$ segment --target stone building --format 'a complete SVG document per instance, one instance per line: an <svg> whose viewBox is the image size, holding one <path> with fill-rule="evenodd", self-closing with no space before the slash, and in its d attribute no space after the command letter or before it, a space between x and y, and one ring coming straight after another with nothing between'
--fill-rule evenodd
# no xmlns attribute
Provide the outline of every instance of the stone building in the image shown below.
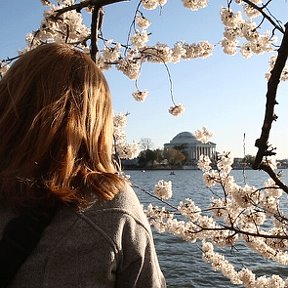
<svg viewBox="0 0 288 288"><path fill-rule="evenodd" d="M196 138L192 133L188 132L182 132L178 134L168 143L164 144L164 149L169 148L175 148L179 150L187 157L186 164L187 165L192 165L196 164L202 154L210 157L210 159L214 159L216 154L216 144L211 142L209 142L205 144L198 140Z"/></svg>

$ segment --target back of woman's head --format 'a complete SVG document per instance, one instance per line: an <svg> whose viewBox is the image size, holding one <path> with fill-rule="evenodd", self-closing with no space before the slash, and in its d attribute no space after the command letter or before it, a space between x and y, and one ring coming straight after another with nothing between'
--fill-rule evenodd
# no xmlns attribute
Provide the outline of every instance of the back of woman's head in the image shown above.
<svg viewBox="0 0 288 288"><path fill-rule="evenodd" d="M47 191L47 195L53 195L62 201L78 204L85 195L85 190L98 194L101 198L112 199L122 185L123 181L117 174L112 161L112 138L113 128L111 99L107 83L101 72L90 58L82 52L64 44L57 44L53 43L41 46L21 56L12 66L0 82L0 131L1 135L0 152L0 193L4 198L20 205L43 196L42 192L38 193L40 187Z"/></svg>

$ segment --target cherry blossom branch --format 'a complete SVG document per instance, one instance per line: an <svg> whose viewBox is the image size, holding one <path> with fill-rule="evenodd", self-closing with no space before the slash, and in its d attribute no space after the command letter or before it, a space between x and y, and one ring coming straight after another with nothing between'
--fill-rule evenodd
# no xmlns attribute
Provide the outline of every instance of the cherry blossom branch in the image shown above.
<svg viewBox="0 0 288 288"><path fill-rule="evenodd" d="M203 231L232 231L236 233L236 234L240 234L248 236L257 237L268 239L288 239L288 235L273 235L264 233L256 232L258 233L252 232L251 232L239 229L240 228L235 228L235 226L231 225L232 226L222 225L222 227L215 227L211 228L207 227L202 227L201 225L193 223L201 230L196 231L188 230L190 233L195 234L199 233Z"/></svg>
<svg viewBox="0 0 288 288"><path fill-rule="evenodd" d="M244 230L240 228L235 227L235 226L232 222L231 225L219 224L219 227L205 227L195 221L190 221L199 229L193 230L195 229L187 229L185 233L186 237L188 232L192 235L196 235L206 231L216 232L223 231L229 231L234 232L234 235L238 234L257 238L272 239L280 239L285 240L283 239L288 239L288 235L286 233L281 235L275 235L268 233L264 233L259 231L259 226L255 223L256 229L257 227L257 232L255 232ZM156 211L155 218L149 214L148 217L150 220L154 220L156 223L158 220L158 216ZM155 209L159 211L159 216L163 213L172 213L167 211L159 210L159 208L155 207ZM162 223L163 225L167 225L167 223L163 222ZM213 234L211 234L212 239L213 238ZM167 232L170 229L168 228ZM227 237L231 237L231 235ZM155 195L150 195L153 196Z"/></svg>
<svg viewBox="0 0 288 288"><path fill-rule="evenodd" d="M177 211L178 209L177 207L164 200L157 196L145 189L139 186L133 182L132 185L132 187L137 188L137 189L142 191L143 192L144 192L150 196L156 199L165 204L174 210Z"/></svg>
<svg viewBox="0 0 288 288"><path fill-rule="evenodd" d="M268 141L271 128L273 121L276 121L277 117L274 113L274 107L277 103L276 100L276 96L278 85L280 81L281 74L285 66L288 54L288 22L285 26L285 32L279 49L278 50L278 55L276 59L275 64L271 72L271 76L268 82L268 85L266 97L266 106L264 122L262 128L262 132L260 138L255 141L255 146L259 148L254 162L252 166L255 170L262 168L266 169L264 164L261 166L262 161L264 156L268 156L275 155L274 149L268 146ZM287 190L284 191L287 192Z"/></svg>
<svg viewBox="0 0 288 288"><path fill-rule="evenodd" d="M258 11L262 14L264 18L268 20L277 30L284 34L284 30L279 23L277 23L266 13L265 13L264 9L267 8L267 7L270 2L269 0L265 5L264 5L261 7L258 6L249 0L243 0L243 2L244 2Z"/></svg>

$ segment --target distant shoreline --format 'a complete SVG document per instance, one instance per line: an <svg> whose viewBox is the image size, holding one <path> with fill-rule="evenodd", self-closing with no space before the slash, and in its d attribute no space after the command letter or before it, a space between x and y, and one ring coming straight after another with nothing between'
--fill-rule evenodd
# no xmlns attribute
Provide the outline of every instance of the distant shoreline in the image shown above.
<svg viewBox="0 0 288 288"><path fill-rule="evenodd" d="M195 166L195 167L184 168L180 167L173 167L175 168L169 167L154 167L156 168L151 167L147 168L131 167L124 167L123 170L127 170L127 171L131 170L144 171L154 171L158 170L175 171L183 170L181 171L192 170L200 170L199 168ZM255 170L251 167L233 167L232 170ZM276 169L281 170L283 170L288 168L288 167L279 167ZM255 171L258 170L257 168Z"/></svg>

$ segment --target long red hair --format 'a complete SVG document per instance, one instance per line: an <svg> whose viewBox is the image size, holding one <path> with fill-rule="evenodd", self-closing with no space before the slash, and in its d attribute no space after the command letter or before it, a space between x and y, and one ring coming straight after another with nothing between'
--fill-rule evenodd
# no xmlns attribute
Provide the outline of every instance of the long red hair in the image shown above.
<svg viewBox="0 0 288 288"><path fill-rule="evenodd" d="M124 181L118 174L112 159L112 143L113 123L111 98L108 86L102 73L93 61L82 52L65 44L52 43L43 45L22 55L11 67L0 82L0 195L11 203L20 206L33 201L45 201L51 196L63 202L70 203L77 205L85 199L86 192L93 193L103 199L112 199L122 187Z"/></svg>

